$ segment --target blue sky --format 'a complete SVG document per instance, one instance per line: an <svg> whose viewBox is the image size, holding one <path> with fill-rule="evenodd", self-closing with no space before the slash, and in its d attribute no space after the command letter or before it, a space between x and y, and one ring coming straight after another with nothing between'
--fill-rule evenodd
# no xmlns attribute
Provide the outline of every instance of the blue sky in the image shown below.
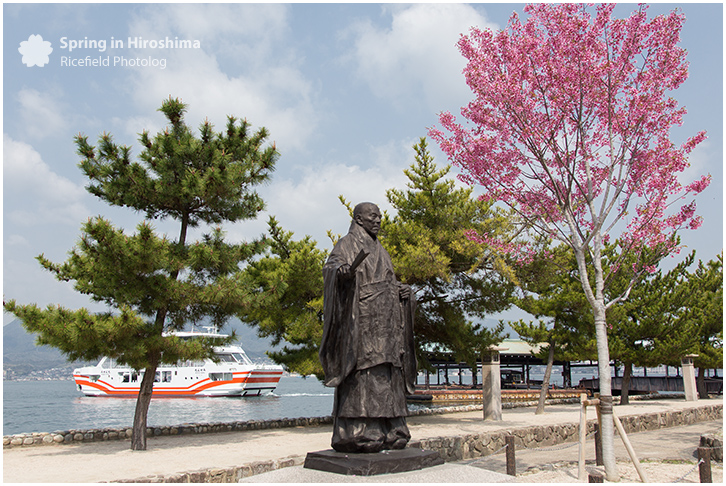
<svg viewBox="0 0 726 486"><path fill-rule="evenodd" d="M138 155L137 132L162 130L165 121L156 110L170 94L189 104L187 122L195 128L207 117L221 129L228 114L246 118L254 125L267 127L281 154L272 183L260 189L271 214L299 237L309 233L324 248L331 247L325 230L344 233L349 225L347 212L336 199L340 193L353 202L370 200L389 210L384 191L405 186L404 170L414 161L412 145L436 123L439 111L457 113L472 97L461 73L465 63L454 44L472 26L502 29L513 11L522 12L523 4L165 4L3 4L3 295L23 303L99 308L42 269L33 258L41 253L61 263L78 239L80 226L88 217L101 214L131 232L142 216L103 204L85 191L72 136L80 132L95 140L104 130L113 134L117 142L133 146ZM672 131L676 143L705 129L710 137L693 152L685 181L710 172L714 182L696 201L705 221L700 230L683 233L683 243L705 261L714 257L723 247L723 9L721 3L693 4L678 4L688 19L682 32L682 44L689 52L690 78L674 95L688 110L684 125ZM17 48L35 34L52 47L46 64L27 67ZM229 240L249 240L266 231L266 214L256 220L225 226ZM197 40L199 49L129 47L129 38ZM677 5L652 4L649 15L665 13ZM176 236L174 223L157 222L156 229ZM108 57L109 66L78 66L79 59L101 62ZM431 149L440 167L449 163L432 142ZM626 17L636 6L624 3L616 12ZM71 40L88 42L71 50ZM153 65L132 66L136 58ZM110 38L123 43L111 49ZM107 40L106 50L100 51L100 40Z"/></svg>

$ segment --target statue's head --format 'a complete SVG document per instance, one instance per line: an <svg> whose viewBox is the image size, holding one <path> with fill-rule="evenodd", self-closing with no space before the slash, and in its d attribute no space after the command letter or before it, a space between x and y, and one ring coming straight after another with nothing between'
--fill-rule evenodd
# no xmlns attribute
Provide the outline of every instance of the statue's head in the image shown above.
<svg viewBox="0 0 726 486"><path fill-rule="evenodd" d="M353 219L357 224L361 226L375 239L380 229L381 219L381 213L377 205L369 202L364 202L356 205L353 212Z"/></svg>

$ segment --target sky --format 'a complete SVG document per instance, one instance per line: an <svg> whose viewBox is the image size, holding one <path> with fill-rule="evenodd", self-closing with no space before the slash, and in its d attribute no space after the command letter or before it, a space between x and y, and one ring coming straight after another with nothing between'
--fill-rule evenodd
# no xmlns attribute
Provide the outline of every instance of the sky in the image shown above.
<svg viewBox="0 0 726 486"><path fill-rule="evenodd" d="M81 223L99 214L131 233L144 215L104 204L85 190L86 181L80 171L73 137L81 132L93 142L104 132L110 132L117 143L131 146L133 155L139 153L138 132L163 130L166 121L157 109L169 95L188 103L187 123L195 128L207 118L222 130L229 115L247 119L254 127L266 127L281 154L271 183L259 189L268 207L258 219L223 226L230 241L252 240L265 232L269 214L299 238L310 234L323 249L332 247L325 231L344 234L349 226L349 214L337 199L340 194L353 203L371 201L393 214L385 196L386 189L406 187L405 169L415 161L412 146L437 123L440 111L459 112L473 97L461 73L465 63L455 44L471 27L503 29L514 10L522 14L523 3L429 4L284 4L84 4L3 4L3 297L20 302L104 310L40 267L35 257L40 254L62 263L79 238ZM650 16L681 8L688 19L681 33L681 45L689 51L690 77L673 96L689 110L682 126L673 130L673 142L680 143L704 129L710 137L692 153L684 182L710 172L713 184L696 199L704 224L699 230L682 233L682 243L705 261L715 257L723 248L723 6L719 3L651 4ZM177 236L174 222L154 222L156 230ZM430 150L440 168L449 162L431 141ZM637 6L623 3L615 12L624 18ZM160 41L173 44L167 48L152 47ZM496 317L519 318L515 311ZM177 41L190 41L191 48L181 47ZM4 324L14 316L4 315Z"/></svg>

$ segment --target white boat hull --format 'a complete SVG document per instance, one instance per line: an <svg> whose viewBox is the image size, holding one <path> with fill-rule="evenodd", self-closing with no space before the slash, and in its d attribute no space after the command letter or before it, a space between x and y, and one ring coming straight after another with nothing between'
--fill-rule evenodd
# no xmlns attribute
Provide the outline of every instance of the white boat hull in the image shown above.
<svg viewBox="0 0 726 486"><path fill-rule="evenodd" d="M245 372L235 372L230 380L213 380L208 377L204 378L198 377L188 380L183 383L154 383L152 397L235 396L255 396L271 393L276 387L282 375L282 370L254 370ZM140 378L138 384L120 383L107 374L100 374L95 368L75 370L73 376L78 389L87 396L113 396L120 397L137 396L140 388Z"/></svg>
<svg viewBox="0 0 726 486"><path fill-rule="evenodd" d="M284 370L280 365L258 364L252 363L239 346L215 348L215 353L220 358L220 362L214 362L209 359L198 362L189 361L175 365L162 365L158 367L153 387L152 397L212 397L255 396L272 393L276 387ZM125 366L119 365L109 358L103 358L98 365L75 369L73 375L78 390L87 396L126 397L138 396L143 374Z"/></svg>

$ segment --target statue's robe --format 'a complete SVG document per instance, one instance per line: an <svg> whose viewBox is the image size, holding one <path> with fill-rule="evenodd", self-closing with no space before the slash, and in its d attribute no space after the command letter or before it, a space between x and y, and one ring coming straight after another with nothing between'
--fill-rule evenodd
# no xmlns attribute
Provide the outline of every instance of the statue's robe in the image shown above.
<svg viewBox="0 0 726 486"><path fill-rule="evenodd" d="M333 448L341 452L376 452L380 450L403 448L410 438L405 418L407 414L406 394L413 394L416 375L416 363L413 340L413 322L415 303L413 296L402 301L399 296L400 283L396 280L390 256L379 242L354 221L348 233L337 242L323 269L324 281L324 329L320 352L320 358L325 374L325 386L335 387ZM338 278L337 269L344 264L351 265L362 248L369 254L356 269L355 278L350 280Z"/></svg>

